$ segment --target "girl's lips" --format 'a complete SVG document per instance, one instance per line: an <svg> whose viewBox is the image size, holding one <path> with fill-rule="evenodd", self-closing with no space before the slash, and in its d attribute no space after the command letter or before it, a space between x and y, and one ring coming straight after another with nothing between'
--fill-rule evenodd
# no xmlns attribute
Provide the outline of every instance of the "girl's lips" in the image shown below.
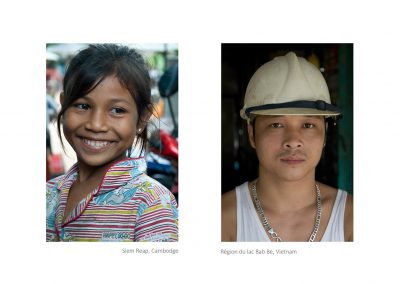
<svg viewBox="0 0 400 284"><path fill-rule="evenodd" d="M102 140L98 140L85 138L81 137L81 141L82 141L84 146L88 149L92 151L102 151L106 149L113 143L112 141Z"/></svg>

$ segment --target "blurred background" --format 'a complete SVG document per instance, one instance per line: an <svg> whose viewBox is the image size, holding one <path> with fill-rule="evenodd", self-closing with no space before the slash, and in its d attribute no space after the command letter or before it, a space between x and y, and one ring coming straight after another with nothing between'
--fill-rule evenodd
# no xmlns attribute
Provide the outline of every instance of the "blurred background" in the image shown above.
<svg viewBox="0 0 400 284"><path fill-rule="evenodd" d="M151 81L151 95L155 108L155 112L149 124L149 143L146 157L148 166L148 174L158 180L168 188L178 197L178 45L168 43L154 44L124 44L125 45L134 48L143 55L148 64ZM64 173L77 161L75 153L63 137L65 149L63 149L58 135L56 121L57 115L61 108L59 98L62 88L64 74L70 60L81 50L86 48L89 44L70 44L48 43L46 47L46 160L46 181ZM132 151L132 156L138 155L137 151Z"/></svg>
<svg viewBox="0 0 400 284"><path fill-rule="evenodd" d="M221 151L222 193L233 189L244 182L255 179L258 175L258 162L256 154L249 144L247 135L246 122L240 117L239 112L243 105L243 101L247 85L251 77L260 66L278 56L285 55L288 51L293 51L299 56L307 59L320 69L327 82L331 97L332 103L340 107L344 115L337 125L329 125L327 143L316 171L316 179L321 182L337 188L343 189L351 193L353 192L353 44L222 44L221 49L222 63L221 61L222 75L221 89L222 95L221 103L222 107L222 132Z"/></svg>

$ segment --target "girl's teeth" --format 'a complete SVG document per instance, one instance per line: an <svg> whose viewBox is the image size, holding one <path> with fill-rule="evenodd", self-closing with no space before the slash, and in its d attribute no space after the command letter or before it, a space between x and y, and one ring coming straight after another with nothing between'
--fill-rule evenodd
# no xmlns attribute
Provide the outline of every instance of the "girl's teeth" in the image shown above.
<svg viewBox="0 0 400 284"><path fill-rule="evenodd" d="M84 139L83 141L90 146L96 148L102 148L108 145L111 142L105 141L96 141Z"/></svg>

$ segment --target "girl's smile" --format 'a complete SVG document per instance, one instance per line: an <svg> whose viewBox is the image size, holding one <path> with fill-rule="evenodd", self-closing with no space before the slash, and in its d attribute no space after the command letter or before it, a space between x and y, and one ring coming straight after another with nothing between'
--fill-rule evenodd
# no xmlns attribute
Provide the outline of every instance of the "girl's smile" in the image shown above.
<svg viewBox="0 0 400 284"><path fill-rule="evenodd" d="M113 76L109 76L102 81L90 92L86 95L76 100L66 111L63 121L63 126L64 134L67 140L75 150L80 166L98 167L109 164L117 160L125 158L127 149L131 147L134 141L136 134L136 127L138 120L138 116L135 102L132 96L128 90L122 86L117 78Z"/></svg>
<svg viewBox="0 0 400 284"><path fill-rule="evenodd" d="M115 142L103 140L88 139L86 138L81 138L82 141L84 145L85 146L87 147L89 151L99 152L102 151L106 150Z"/></svg>

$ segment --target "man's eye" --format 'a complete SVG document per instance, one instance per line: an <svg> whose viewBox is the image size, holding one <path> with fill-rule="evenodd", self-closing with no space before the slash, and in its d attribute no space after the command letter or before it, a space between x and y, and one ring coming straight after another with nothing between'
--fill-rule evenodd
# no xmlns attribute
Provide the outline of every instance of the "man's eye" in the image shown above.
<svg viewBox="0 0 400 284"><path fill-rule="evenodd" d="M125 109L116 107L112 109L111 112L115 114L121 114L126 113Z"/></svg>
<svg viewBox="0 0 400 284"><path fill-rule="evenodd" d="M79 109L86 110L87 110L91 107L87 104L82 103L78 103L73 106Z"/></svg>
<svg viewBox="0 0 400 284"><path fill-rule="evenodd" d="M316 126L314 124L310 123L305 123L304 126L304 128L310 129L308 128L313 128Z"/></svg>
<svg viewBox="0 0 400 284"><path fill-rule="evenodd" d="M273 123L269 126L272 128L280 128L284 126L280 123Z"/></svg>

